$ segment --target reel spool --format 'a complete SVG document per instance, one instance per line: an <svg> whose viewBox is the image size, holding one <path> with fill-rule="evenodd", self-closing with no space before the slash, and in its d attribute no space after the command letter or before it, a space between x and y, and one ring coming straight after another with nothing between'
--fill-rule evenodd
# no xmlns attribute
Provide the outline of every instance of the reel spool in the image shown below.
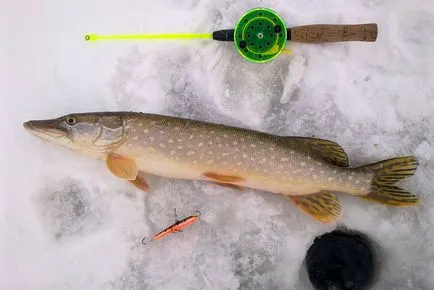
<svg viewBox="0 0 434 290"><path fill-rule="evenodd" d="M285 46L287 41L287 30L283 20L277 13L270 9L266 8L255 8L242 15L236 25L234 33L234 41L236 50L247 60L257 63L262 63L270 61L277 57L281 53Z"/></svg>

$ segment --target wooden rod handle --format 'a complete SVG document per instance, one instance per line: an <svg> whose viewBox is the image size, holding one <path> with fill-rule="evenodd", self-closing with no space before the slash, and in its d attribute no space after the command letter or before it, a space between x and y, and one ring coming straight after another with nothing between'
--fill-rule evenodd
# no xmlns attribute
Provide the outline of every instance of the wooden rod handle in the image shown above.
<svg viewBox="0 0 434 290"><path fill-rule="evenodd" d="M288 29L288 35L291 41L305 43L326 43L331 42L354 41L375 42L378 34L378 26L374 23L366 23L368 24L345 25L337 25L323 24L299 26Z"/></svg>

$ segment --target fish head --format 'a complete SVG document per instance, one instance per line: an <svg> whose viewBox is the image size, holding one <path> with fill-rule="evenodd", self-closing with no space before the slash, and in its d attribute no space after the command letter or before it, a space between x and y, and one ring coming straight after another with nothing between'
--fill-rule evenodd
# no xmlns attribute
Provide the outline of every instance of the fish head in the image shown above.
<svg viewBox="0 0 434 290"><path fill-rule="evenodd" d="M22 123L25 129L34 135L44 140L61 146L79 153L96 157L104 156L109 152L115 149L123 143L126 139L126 132L124 119L122 115L106 113L81 113L79 114L70 114L53 119L41 120L33 120Z"/></svg>

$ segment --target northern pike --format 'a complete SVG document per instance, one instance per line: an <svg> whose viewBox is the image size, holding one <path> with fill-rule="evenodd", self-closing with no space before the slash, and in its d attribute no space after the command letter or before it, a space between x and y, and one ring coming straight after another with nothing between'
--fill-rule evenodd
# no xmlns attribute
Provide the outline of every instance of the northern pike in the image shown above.
<svg viewBox="0 0 434 290"><path fill-rule="evenodd" d="M337 221L342 215L341 204L334 193L339 192L387 205L400 207L415 206L420 202L418 197L394 185L394 183L414 174L418 164L417 159L413 156L398 157L354 168L349 167L347 155L340 145L332 141L317 138L280 136L253 130L170 116L131 112L92 112L65 115L54 119L28 121L22 125L33 134L43 139L82 154L105 161L108 170L115 176L128 181L145 191L150 189L145 179L145 173L173 179L201 180L239 189L250 188L285 195L306 213L321 222L327 223Z"/></svg>

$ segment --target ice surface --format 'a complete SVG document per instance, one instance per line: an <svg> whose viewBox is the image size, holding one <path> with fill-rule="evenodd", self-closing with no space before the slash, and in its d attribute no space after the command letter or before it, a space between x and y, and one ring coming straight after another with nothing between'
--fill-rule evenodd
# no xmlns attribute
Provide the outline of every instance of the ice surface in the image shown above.
<svg viewBox="0 0 434 290"><path fill-rule="evenodd" d="M164 1L113 0L101 1L8 0L5 12L2 45L0 126L1 162L1 218L0 289L311 289L301 270L305 253L315 236L334 229L335 225L322 225L305 216L283 197L256 191L239 192L209 184L152 178L152 192L142 195L134 188L110 175L102 164L40 142L22 129L22 122L31 119L52 117L71 112L110 110L130 110L168 114L252 128L278 134L322 137L335 140L345 148L354 166L399 155L415 154L421 162L416 175L403 183L403 187L422 197L420 209L398 209L385 207L341 195L345 215L339 224L369 234L378 245L383 269L374 289L434 289L434 202L432 184L434 169L434 2L429 0L243 1L178 0ZM317 23L354 23L375 22L379 24L379 37L376 43L343 43L322 45L292 44L293 56L283 55L271 63L259 65L246 62L236 53L231 44L206 41L176 42L108 42L86 43L81 39L85 33L128 33L178 31L206 32L233 27L240 15L248 9L264 5L278 11L290 26ZM139 243L143 236L149 237L174 221L173 210L176 206L180 218L189 215L198 209L203 213L201 221L183 232L145 247Z"/></svg>

